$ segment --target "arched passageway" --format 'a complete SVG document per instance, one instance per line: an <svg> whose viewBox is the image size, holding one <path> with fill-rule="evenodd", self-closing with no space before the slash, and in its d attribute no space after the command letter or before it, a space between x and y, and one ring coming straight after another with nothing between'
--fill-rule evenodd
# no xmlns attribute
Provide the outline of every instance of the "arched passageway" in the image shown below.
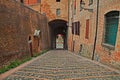
<svg viewBox="0 0 120 80"><path fill-rule="evenodd" d="M50 29L51 43L51 49L67 49L67 21L59 19L55 19L57 20L53 20L49 22Z"/></svg>

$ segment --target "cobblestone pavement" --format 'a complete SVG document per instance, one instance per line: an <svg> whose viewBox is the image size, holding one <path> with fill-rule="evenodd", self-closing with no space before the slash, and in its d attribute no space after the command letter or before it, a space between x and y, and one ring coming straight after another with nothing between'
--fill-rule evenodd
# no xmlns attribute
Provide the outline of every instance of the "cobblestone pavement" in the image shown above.
<svg viewBox="0 0 120 80"><path fill-rule="evenodd" d="M120 74L116 72L115 71L108 68L104 67L89 60L85 59L82 57L75 55L68 51L64 50L53 50L48 52L43 55L38 59L26 66L13 73L9 76L4 79L5 80L120 80Z"/></svg>

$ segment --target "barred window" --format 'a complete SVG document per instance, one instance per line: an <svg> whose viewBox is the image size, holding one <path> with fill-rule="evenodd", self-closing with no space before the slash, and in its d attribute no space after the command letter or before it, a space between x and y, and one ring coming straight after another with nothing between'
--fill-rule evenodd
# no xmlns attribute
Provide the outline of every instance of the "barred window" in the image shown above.
<svg viewBox="0 0 120 80"><path fill-rule="evenodd" d="M118 29L119 17L119 11L112 11L108 13L105 15L105 25L104 38L104 43L108 44L112 46L115 46L116 42L116 38Z"/></svg>

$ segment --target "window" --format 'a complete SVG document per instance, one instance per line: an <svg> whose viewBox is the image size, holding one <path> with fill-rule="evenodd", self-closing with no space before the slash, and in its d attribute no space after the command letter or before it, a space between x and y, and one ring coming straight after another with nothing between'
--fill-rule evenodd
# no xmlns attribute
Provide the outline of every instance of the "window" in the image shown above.
<svg viewBox="0 0 120 80"><path fill-rule="evenodd" d="M20 0L21 3L24 3L24 0Z"/></svg>
<svg viewBox="0 0 120 80"><path fill-rule="evenodd" d="M42 0L37 0L37 3L40 3L41 1Z"/></svg>
<svg viewBox="0 0 120 80"><path fill-rule="evenodd" d="M80 22L79 21L77 22L72 23L72 34L79 35L80 35Z"/></svg>
<svg viewBox="0 0 120 80"><path fill-rule="evenodd" d="M60 8L56 9L56 15L59 16L60 16Z"/></svg>
<svg viewBox="0 0 120 80"><path fill-rule="evenodd" d="M115 46L116 42L116 38L118 29L119 17L119 12L117 11L112 11L108 13L105 15L105 25L104 38L104 43L112 46Z"/></svg>
<svg viewBox="0 0 120 80"><path fill-rule="evenodd" d="M60 0L56 0L56 2L60 2Z"/></svg>
<svg viewBox="0 0 120 80"><path fill-rule="evenodd" d="M76 15L76 0L74 0L74 15Z"/></svg>
<svg viewBox="0 0 120 80"><path fill-rule="evenodd" d="M80 34L80 22L78 21L79 22L75 22L75 34L78 35Z"/></svg>
<svg viewBox="0 0 120 80"><path fill-rule="evenodd" d="M31 36L29 36L29 42L31 40Z"/></svg>
<svg viewBox="0 0 120 80"><path fill-rule="evenodd" d="M85 38L88 39L89 39L89 19L87 19L86 22L86 29Z"/></svg>
<svg viewBox="0 0 120 80"><path fill-rule="evenodd" d="M93 4L93 0L89 0L89 5L92 5Z"/></svg>

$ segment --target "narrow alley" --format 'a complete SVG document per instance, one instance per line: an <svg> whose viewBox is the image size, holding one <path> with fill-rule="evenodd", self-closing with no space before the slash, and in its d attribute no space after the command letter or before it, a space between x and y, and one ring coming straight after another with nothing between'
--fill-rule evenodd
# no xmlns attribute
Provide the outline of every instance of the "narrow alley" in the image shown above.
<svg viewBox="0 0 120 80"><path fill-rule="evenodd" d="M0 0L0 80L120 80L120 0Z"/></svg>
<svg viewBox="0 0 120 80"><path fill-rule="evenodd" d="M82 57L78 55L76 55L66 50L51 50L38 58L31 63L16 71L4 79L5 80L120 80L120 73L103 65L97 63Z"/></svg>

